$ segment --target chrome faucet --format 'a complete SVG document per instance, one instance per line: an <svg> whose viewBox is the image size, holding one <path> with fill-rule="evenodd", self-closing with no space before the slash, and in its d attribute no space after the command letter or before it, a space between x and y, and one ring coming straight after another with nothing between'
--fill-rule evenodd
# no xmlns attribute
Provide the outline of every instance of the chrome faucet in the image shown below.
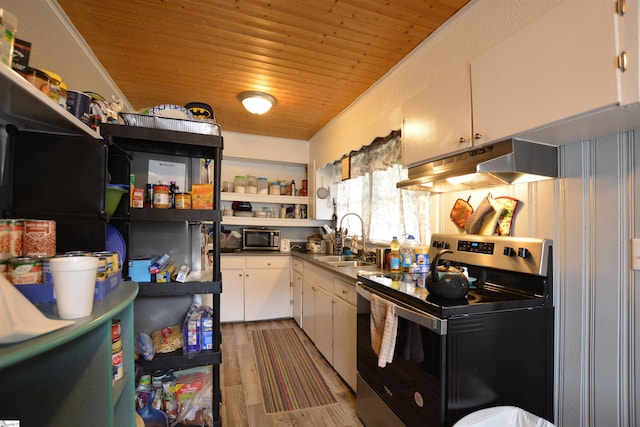
<svg viewBox="0 0 640 427"><path fill-rule="evenodd" d="M350 215L356 216L360 221L363 241L362 249L363 257L365 259L369 257L369 254L366 249L366 238L363 220L361 216L355 213L347 213L341 218L338 229L341 233L342 231L342 223L345 218ZM342 245L339 246L342 247Z"/></svg>

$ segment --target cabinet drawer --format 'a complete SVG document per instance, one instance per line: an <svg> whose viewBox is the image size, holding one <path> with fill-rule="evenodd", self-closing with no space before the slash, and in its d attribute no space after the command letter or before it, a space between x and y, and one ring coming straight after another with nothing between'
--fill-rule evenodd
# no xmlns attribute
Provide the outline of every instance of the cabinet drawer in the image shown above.
<svg viewBox="0 0 640 427"><path fill-rule="evenodd" d="M304 262L296 258L292 258L292 262L293 270L301 274L304 274Z"/></svg>
<svg viewBox="0 0 640 427"><path fill-rule="evenodd" d="M245 269L245 258L236 256L220 256L220 269Z"/></svg>
<svg viewBox="0 0 640 427"><path fill-rule="evenodd" d="M266 256L253 256L246 258L246 267L250 269L277 268L289 268L290 264L290 257L286 256L276 256L272 257Z"/></svg>
<svg viewBox="0 0 640 427"><path fill-rule="evenodd" d="M354 283L347 282L343 280L335 278L333 282L335 288L333 288L335 296L355 306L357 303L357 295Z"/></svg>
<svg viewBox="0 0 640 427"><path fill-rule="evenodd" d="M309 281L324 288L329 292L332 292L332 287L333 273L326 270L313 264L307 263L305 266L304 278Z"/></svg>

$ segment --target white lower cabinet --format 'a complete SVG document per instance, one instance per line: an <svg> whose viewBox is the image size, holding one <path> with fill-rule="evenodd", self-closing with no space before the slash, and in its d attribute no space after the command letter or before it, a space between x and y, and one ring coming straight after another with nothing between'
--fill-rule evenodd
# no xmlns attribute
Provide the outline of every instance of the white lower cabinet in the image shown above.
<svg viewBox="0 0 640 427"><path fill-rule="evenodd" d="M304 271L302 283L302 319L303 329L321 353L350 387L356 391L356 351L357 347L356 336L356 297L355 284L337 277L329 271L309 263L304 263Z"/></svg>
<svg viewBox="0 0 640 427"><path fill-rule="evenodd" d="M290 257L286 256L221 256L221 269L223 284L223 291L221 297L221 322L266 320L270 319L291 317Z"/></svg>
<svg viewBox="0 0 640 427"><path fill-rule="evenodd" d="M315 298L317 287L311 280L306 277L303 277L302 298L302 329L315 344L316 338L315 329L316 319Z"/></svg>
<svg viewBox="0 0 640 427"><path fill-rule="evenodd" d="M226 260L233 257L221 257L221 265L222 287L220 310L220 322L231 322L244 321L244 285L245 281L244 264L244 259L238 258L239 259ZM239 269L234 267L240 265Z"/></svg>
<svg viewBox="0 0 640 427"><path fill-rule="evenodd" d="M357 364L357 334L356 330L357 318L357 312L356 308L357 300L357 296L354 283L346 282L335 277L334 282L334 291L335 295L333 307L333 347L334 351L333 356L333 367L338 373L353 390L356 390Z"/></svg>
<svg viewBox="0 0 640 427"><path fill-rule="evenodd" d="M303 275L304 271L303 266L303 262L294 258L292 261L292 272L291 283L292 295L291 299L292 303L292 316L295 322L302 328L302 305L303 283Z"/></svg>
<svg viewBox="0 0 640 427"><path fill-rule="evenodd" d="M321 287L317 287L315 298L315 311L316 315L315 328L315 344L321 353L332 366L333 364L333 350L334 346L333 339L333 295Z"/></svg>

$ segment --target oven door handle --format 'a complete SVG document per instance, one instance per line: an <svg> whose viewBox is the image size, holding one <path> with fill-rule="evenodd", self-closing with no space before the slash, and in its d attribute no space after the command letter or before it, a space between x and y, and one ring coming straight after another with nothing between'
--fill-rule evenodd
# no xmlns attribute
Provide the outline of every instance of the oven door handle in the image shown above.
<svg viewBox="0 0 640 427"><path fill-rule="evenodd" d="M386 295L382 295L374 290L368 287L363 282L357 281L356 288L357 293L368 301L371 301L371 294L373 293L395 304L395 311L398 316L422 326L440 335L447 335L447 320L439 318L423 311L407 307L402 303Z"/></svg>

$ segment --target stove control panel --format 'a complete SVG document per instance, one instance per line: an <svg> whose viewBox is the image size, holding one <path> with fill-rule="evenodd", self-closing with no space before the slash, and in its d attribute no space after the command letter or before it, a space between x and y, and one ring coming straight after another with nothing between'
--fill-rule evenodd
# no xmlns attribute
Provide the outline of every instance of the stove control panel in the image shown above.
<svg viewBox="0 0 640 427"><path fill-rule="evenodd" d="M544 276L548 274L547 269L552 243L551 239L516 237L475 235L469 234L433 234L429 256L431 260L440 249L448 249L454 252L443 255L441 259L459 262L464 264L481 266Z"/></svg>
<svg viewBox="0 0 640 427"><path fill-rule="evenodd" d="M491 242L483 242L463 240L459 240L457 246L457 251L479 253L484 254L488 254L492 255L494 252L495 243Z"/></svg>

